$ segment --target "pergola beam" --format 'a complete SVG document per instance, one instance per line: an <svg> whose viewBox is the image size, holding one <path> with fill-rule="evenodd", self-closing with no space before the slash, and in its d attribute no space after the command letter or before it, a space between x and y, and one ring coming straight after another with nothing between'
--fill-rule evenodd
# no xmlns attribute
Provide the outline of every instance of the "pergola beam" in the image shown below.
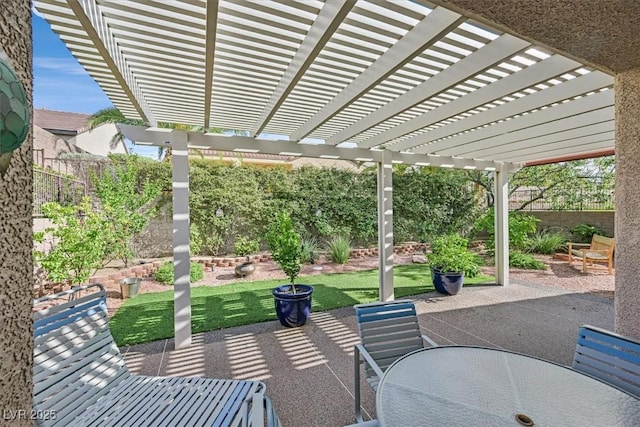
<svg viewBox="0 0 640 427"><path fill-rule="evenodd" d="M553 157L561 157L568 154L575 153L579 150L583 150L586 152L600 151L609 147L615 142L615 135L612 131L611 133L602 135L595 135L580 141L573 141L564 147L558 147L557 145L553 148L535 147L520 154L515 155L505 156L506 159L517 159L525 163L530 159L535 159L539 158L543 155Z"/></svg>
<svg viewBox="0 0 640 427"><path fill-rule="evenodd" d="M507 153L524 154L521 150L527 150L539 145L543 149L548 149L549 145L561 142L570 143L574 141L608 132L613 132L615 127L615 120L609 120L604 122L600 122L594 121L594 124L553 133L542 133L538 135L536 127L531 129L531 137L524 136L524 138L517 140L511 143L506 143L479 149L470 153L469 156L476 158L492 158L496 156L504 157ZM551 125L538 125L542 128ZM601 109L593 113L602 113ZM487 140L487 145L491 143L491 140Z"/></svg>
<svg viewBox="0 0 640 427"><path fill-rule="evenodd" d="M411 89L385 105L328 139L326 143L335 145L345 141L393 117L466 80L476 74L512 56L528 46L528 43L509 35L505 34L494 40L482 48L463 58L463 59ZM359 143L359 147L366 148L372 148L395 137L388 135L392 132L388 131ZM390 129L394 130L402 126L398 126Z"/></svg>
<svg viewBox="0 0 640 427"><path fill-rule="evenodd" d="M386 51L370 66L366 69L336 96L291 135L291 139L295 141L302 140L320 126L351 104L363 94L434 44L453 29L460 25L465 20L461 15L443 8L437 7L403 37Z"/></svg>
<svg viewBox="0 0 640 427"><path fill-rule="evenodd" d="M247 152L317 158L337 159L367 162L382 162L382 150L374 150L331 146L324 144L309 144L290 141L258 139L239 135L230 136L195 132L187 132L189 147L195 149L207 149L224 151ZM492 170L505 166L502 162L484 161L450 157L391 152L392 162L410 165L425 166L436 166L463 169ZM119 124L119 128L127 138L140 144L166 147L170 145L170 129L158 128L146 128L138 126ZM509 169L514 165L506 165Z"/></svg>
<svg viewBox="0 0 640 427"><path fill-rule="evenodd" d="M213 73L215 53L215 45L217 30L218 0L207 0L205 47L205 64L204 87L204 116L203 121L205 130L210 128L213 77Z"/></svg>
<svg viewBox="0 0 640 427"><path fill-rule="evenodd" d="M614 94L611 89L569 102L559 104L553 107L543 109L466 133L458 135L448 139L430 144L420 149L413 150L417 152L430 152L434 150L449 153L453 152L460 156L462 152L470 152L488 147L495 147L500 144L507 144L556 132L562 129L571 129L583 126L587 123L597 123L612 119L614 111Z"/></svg>
<svg viewBox="0 0 640 427"><path fill-rule="evenodd" d="M154 114L147 104L142 91L127 64L126 59L119 49L103 16L97 3L93 0L68 0L69 6L84 29L115 79L120 85L137 112L144 121L154 126L157 124Z"/></svg>
<svg viewBox="0 0 640 427"><path fill-rule="evenodd" d="M609 86L611 81L610 76L596 71L565 82L557 86L558 90L546 89L484 111L451 124L410 138L407 144L408 148L429 144L413 150L417 153L434 153L446 148L456 145L454 141L447 140L435 141L491 123L502 120L506 117L510 117L544 107ZM579 103L581 99L566 103L567 104Z"/></svg>
<svg viewBox="0 0 640 427"><path fill-rule="evenodd" d="M556 55L544 61L539 62L518 72L505 77L445 104L433 111L416 117L364 141L359 146L373 147L435 124L448 118L453 117L501 98L514 93L524 87L529 87L567 72L578 67L579 63ZM390 150L399 151L409 149L414 146L415 140L411 138L389 146Z"/></svg>
<svg viewBox="0 0 640 427"><path fill-rule="evenodd" d="M288 96L295 87L343 21L357 2L353 0L347 0L338 2L326 2L309 30L274 91L249 133L250 136L254 137L261 133L271 119L286 100Z"/></svg>

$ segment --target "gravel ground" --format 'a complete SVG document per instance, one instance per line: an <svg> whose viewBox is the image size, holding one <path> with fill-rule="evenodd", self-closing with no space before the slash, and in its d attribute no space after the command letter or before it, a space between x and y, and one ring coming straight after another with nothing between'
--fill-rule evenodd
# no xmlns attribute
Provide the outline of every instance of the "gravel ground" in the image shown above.
<svg viewBox="0 0 640 427"><path fill-rule="evenodd" d="M566 261L556 260L549 256L538 256L547 266L547 270L538 270L510 269L510 280L516 281L541 284L558 287L578 292L587 293L613 299L614 281L614 276L607 275L606 271L583 274L577 264L570 267ZM273 261L256 264L256 270L252 276L244 279L236 278L233 267L217 267L212 271L205 272L205 278L194 285L197 286L219 286L249 280L282 279L286 281L286 277ZM350 259L346 265L340 265L332 263L321 257L316 265L303 265L301 272L301 276L375 269L378 265L378 258L372 258ZM107 287L107 301L110 317L123 303L120 293L119 285ZM140 293L157 292L173 289L154 280L144 279L141 284ZM394 264L405 264L425 258L421 255L411 256L401 256L395 255ZM482 273L490 275L495 275L495 267L482 267Z"/></svg>

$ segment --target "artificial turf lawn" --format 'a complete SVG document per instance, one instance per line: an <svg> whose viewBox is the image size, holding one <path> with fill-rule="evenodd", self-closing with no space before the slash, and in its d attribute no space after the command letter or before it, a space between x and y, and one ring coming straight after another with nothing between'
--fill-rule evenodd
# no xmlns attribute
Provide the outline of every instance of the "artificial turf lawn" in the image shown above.
<svg viewBox="0 0 640 427"><path fill-rule="evenodd" d="M240 282L222 286L200 286L191 288L192 318L192 329L194 333L276 319L272 289L285 283L282 279L247 282ZM174 332L173 289L166 292L142 294L133 299L128 299L112 318L110 324L111 331L118 345L142 343L173 337ZM359 272L330 274L300 277L296 282L302 284L311 284L314 288L312 310L316 312L370 302L378 300L378 270L368 270ZM428 267L418 264L394 266L394 291L397 298L434 291ZM495 279L490 276L479 275L473 278L465 278L465 285L493 283Z"/></svg>

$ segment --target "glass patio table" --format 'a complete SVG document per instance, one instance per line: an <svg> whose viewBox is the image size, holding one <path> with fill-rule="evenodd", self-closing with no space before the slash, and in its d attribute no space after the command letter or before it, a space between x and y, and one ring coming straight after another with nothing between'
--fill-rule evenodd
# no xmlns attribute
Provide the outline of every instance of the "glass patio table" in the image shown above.
<svg viewBox="0 0 640 427"><path fill-rule="evenodd" d="M466 346L444 346L415 351L400 358L387 369L380 382L376 397L377 416L381 426L393 427L426 426L488 426L492 427L505 426L598 426L638 426L640 422L640 400L621 390L564 366L520 354L494 349Z"/></svg>

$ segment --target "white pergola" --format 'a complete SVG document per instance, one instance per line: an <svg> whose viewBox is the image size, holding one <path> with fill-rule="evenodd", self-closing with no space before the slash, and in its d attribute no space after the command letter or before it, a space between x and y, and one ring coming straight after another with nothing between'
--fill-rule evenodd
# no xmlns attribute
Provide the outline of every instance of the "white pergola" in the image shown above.
<svg viewBox="0 0 640 427"><path fill-rule="evenodd" d="M300 0L186 0L166 1L68 0L35 0L35 6L112 101L129 118L143 119L149 127L122 126L123 133L134 142L173 147L173 173L176 348L190 345L191 329L189 267L188 148L197 148L376 162L378 166L378 194L381 300L393 299L392 167L393 163L493 171L496 185L496 277L498 284L508 285L508 174L525 164L573 155L586 156L615 148L613 77L509 34L481 26L457 13L424 1L387 2L380 0ZM158 121L245 131L247 136L228 136L157 128Z"/></svg>

